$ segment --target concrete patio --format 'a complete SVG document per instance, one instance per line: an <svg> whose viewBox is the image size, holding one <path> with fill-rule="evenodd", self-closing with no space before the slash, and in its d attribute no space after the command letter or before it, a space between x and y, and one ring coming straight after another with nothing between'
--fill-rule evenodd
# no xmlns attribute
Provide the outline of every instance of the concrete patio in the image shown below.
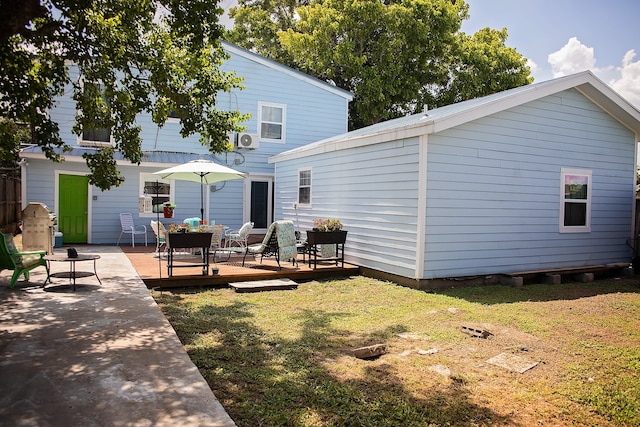
<svg viewBox="0 0 640 427"><path fill-rule="evenodd" d="M44 268L33 269L29 282L18 282L15 288L8 289L10 271L0 272L0 355L0 425L13 426L231 426L235 425L189 358L171 326L155 303L144 283L125 254L118 247L76 246L80 253L98 254L97 273L103 285L94 277L78 279L77 291L73 292L66 279L57 278L43 290L46 273ZM67 263L52 263L52 272L68 270ZM92 270L93 265L78 263L77 270Z"/></svg>

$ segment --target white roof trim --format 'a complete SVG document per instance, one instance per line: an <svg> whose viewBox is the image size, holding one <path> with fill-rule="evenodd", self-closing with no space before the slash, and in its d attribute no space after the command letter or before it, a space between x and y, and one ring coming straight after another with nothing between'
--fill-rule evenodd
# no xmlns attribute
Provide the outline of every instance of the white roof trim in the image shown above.
<svg viewBox="0 0 640 427"><path fill-rule="evenodd" d="M223 48L233 55L237 55L265 66L286 74L292 77L333 93L350 101L353 99L354 95L350 92L337 87L315 78L289 67L225 41L221 41Z"/></svg>
<svg viewBox="0 0 640 427"><path fill-rule="evenodd" d="M586 71L556 79L517 88L511 90L477 99L466 108L462 107L443 114L437 114L435 109L420 118L405 124L366 133L366 128L344 134L278 154L269 158L269 163L305 157L309 155L373 144L425 134L437 133L468 122L573 88L579 91L610 114L622 124L636 133L636 138L640 137L640 111L637 109L589 71Z"/></svg>

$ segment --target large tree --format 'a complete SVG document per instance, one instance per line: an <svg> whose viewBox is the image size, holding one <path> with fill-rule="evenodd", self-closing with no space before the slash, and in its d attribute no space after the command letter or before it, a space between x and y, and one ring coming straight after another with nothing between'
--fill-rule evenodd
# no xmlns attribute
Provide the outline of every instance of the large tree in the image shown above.
<svg viewBox="0 0 640 427"><path fill-rule="evenodd" d="M71 83L77 110L74 132L79 135L86 129L110 128L115 143L113 148L105 148L84 156L90 169L89 182L103 190L123 183L112 154L116 149L127 159L139 164L142 158L140 130L135 117L142 112L151 113L154 122L161 126L172 112L181 118L181 135L185 137L198 133L202 142L213 153L228 150L227 131L241 130L239 123L247 118L238 112L218 110L215 106L217 93L241 86L241 80L232 73L223 73L219 67L227 57L218 41L223 31L217 20L222 11L212 0L0 0L0 109L0 118L30 126L32 144L40 146L47 157L55 161L63 160L57 149L69 150L60 137L58 127L47 114L67 85ZM0 126L0 146L10 146L15 139L10 126ZM71 62L79 68L81 78L71 81L68 66ZM4 157L16 154L3 149Z"/></svg>
<svg viewBox="0 0 640 427"><path fill-rule="evenodd" d="M507 29L498 30L484 28L470 36L464 33L459 33L451 68L451 77L447 85L438 88L437 96L439 105L444 105L492 94L506 89L518 87L531 83L534 79L529 75L530 71L525 59L513 48L506 46L506 42L508 35Z"/></svg>
<svg viewBox="0 0 640 427"><path fill-rule="evenodd" d="M506 31L482 30L472 37L460 32L461 23L468 17L468 5L462 0L240 0L239 6L230 13L235 20L234 28L227 36L230 40L354 93L355 97L350 106L350 128L357 128L421 110L427 105L433 107L527 84L532 81L525 59L513 49L506 46ZM487 79L484 84L478 80Z"/></svg>

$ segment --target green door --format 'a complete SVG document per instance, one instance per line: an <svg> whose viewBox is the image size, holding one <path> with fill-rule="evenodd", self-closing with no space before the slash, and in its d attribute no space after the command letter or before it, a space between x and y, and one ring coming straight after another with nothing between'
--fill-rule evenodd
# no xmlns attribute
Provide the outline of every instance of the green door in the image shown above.
<svg viewBox="0 0 640 427"><path fill-rule="evenodd" d="M63 243L87 243L88 237L88 177L79 175L66 175L60 174L59 179L58 222L58 228L63 234Z"/></svg>

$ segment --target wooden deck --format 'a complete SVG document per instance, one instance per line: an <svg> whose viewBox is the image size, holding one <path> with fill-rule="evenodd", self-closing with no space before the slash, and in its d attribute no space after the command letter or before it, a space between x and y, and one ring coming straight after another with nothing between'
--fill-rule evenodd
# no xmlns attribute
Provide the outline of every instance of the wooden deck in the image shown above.
<svg viewBox="0 0 640 427"><path fill-rule="evenodd" d="M248 255L243 268L242 263L242 255L238 254L232 257L227 261L221 261L216 256L216 263L211 257L208 275L202 275L202 267L194 267L174 268L172 277L168 277L166 255L159 259L154 256L155 245L130 247L130 245L121 245L120 247L130 260L137 272L148 288L170 288L200 286L213 287L228 287L230 283L287 278L296 282L300 282L337 277L343 277L360 274L360 269L356 266L345 264L343 268L333 262L318 263L317 269L309 268L308 262L303 262L301 253L298 257L298 267L289 262L281 262L281 270L273 257L264 258L261 264L259 256L255 259ZM197 261L201 256L177 255L176 262L192 263ZM213 267L218 267L218 274L214 275L210 272Z"/></svg>

